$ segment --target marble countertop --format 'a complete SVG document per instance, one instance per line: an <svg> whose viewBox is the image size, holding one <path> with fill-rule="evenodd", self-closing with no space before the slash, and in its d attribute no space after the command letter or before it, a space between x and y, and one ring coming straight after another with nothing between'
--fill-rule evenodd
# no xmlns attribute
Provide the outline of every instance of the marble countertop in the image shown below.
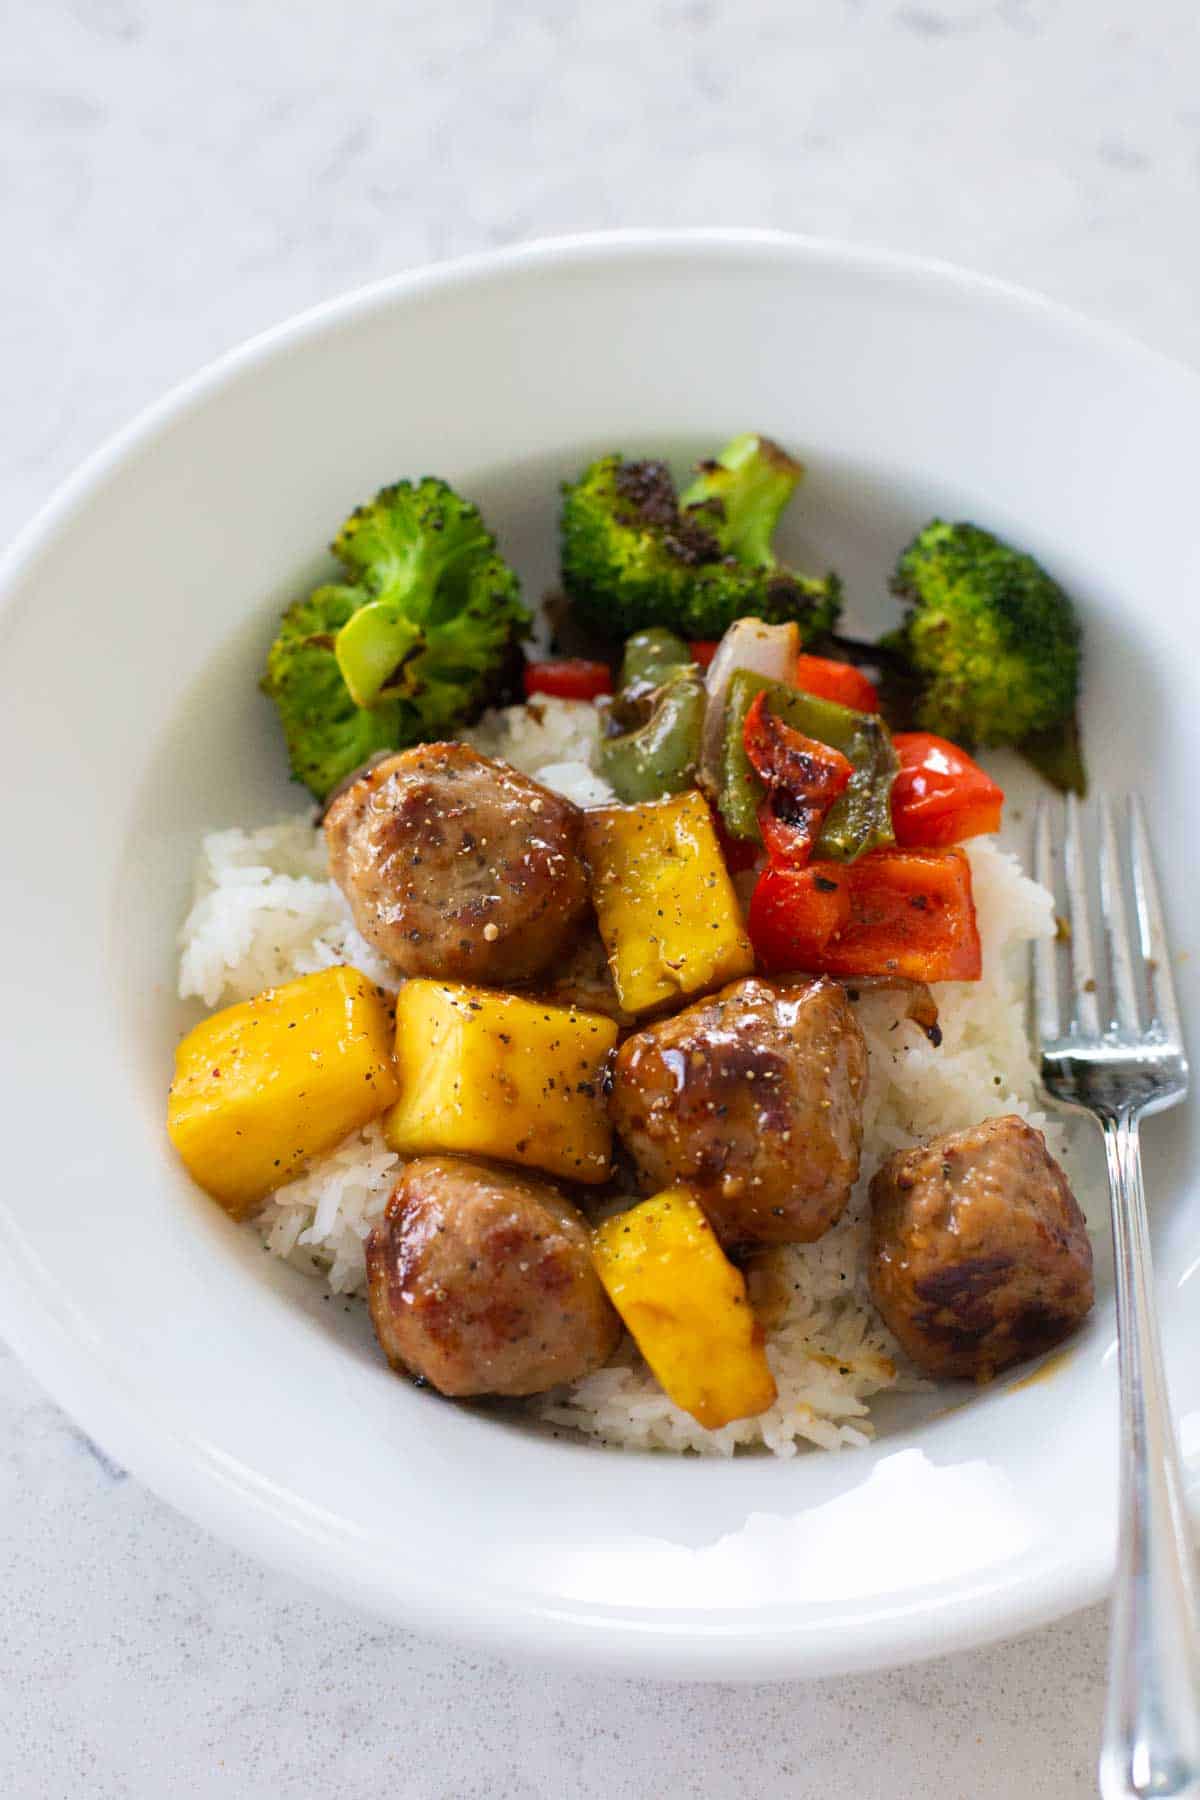
<svg viewBox="0 0 1200 1800"><path fill-rule="evenodd" d="M250 333L335 292L411 264L543 234L633 224L755 224L827 234L937 255L1031 285L1199 364L1200 13L1184 0L718 0L356 1L355 7L281 7L272 0L41 0L9 17L0 76L0 204L5 246L0 332L6 431L0 444L0 536L11 533L83 454L169 384ZM660 1687L520 1668L438 1646L362 1618L248 1562L165 1508L85 1439L0 1348L0 1793L27 1800L84 1792L98 1800L405 1796L518 1800L850 1796L858 1800L1075 1800L1091 1795L1104 1677L1105 1619L1093 1611L1017 1643L877 1677L733 1688Z"/></svg>

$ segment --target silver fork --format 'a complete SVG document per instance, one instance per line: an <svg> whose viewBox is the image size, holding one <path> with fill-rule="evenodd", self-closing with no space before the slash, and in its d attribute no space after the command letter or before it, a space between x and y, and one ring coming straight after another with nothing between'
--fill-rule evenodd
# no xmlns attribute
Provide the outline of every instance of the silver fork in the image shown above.
<svg viewBox="0 0 1200 1800"><path fill-rule="evenodd" d="M1099 910L1106 950L1102 971L1093 957L1081 806L1069 796L1062 842L1069 927L1067 950L1045 939L1034 946L1034 998L1042 1083L1050 1097L1095 1117L1103 1129L1110 1188L1118 1331L1121 1435L1119 1541L1112 1613L1107 1712L1099 1767L1103 1800L1200 1795L1200 1608L1178 1451L1162 1364L1139 1140L1140 1118L1179 1103L1187 1092L1188 1070L1143 811L1136 798L1129 800L1127 831L1119 831L1113 803L1101 796L1096 809L1099 856ZM1059 802L1044 798L1036 818L1034 872L1039 882L1056 892L1054 847ZM1067 1024L1060 1009L1059 975L1062 960L1069 962ZM1125 894L1128 879L1137 916L1136 944L1129 933Z"/></svg>

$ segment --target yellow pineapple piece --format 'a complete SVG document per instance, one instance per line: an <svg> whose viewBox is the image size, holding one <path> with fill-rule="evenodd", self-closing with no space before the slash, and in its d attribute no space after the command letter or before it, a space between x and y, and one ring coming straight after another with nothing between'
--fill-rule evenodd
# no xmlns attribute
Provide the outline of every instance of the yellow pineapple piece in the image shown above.
<svg viewBox="0 0 1200 1800"><path fill-rule="evenodd" d="M604 1287L659 1383L672 1400L708 1430L766 1411L776 1400L776 1385L765 1356L762 1330L748 1301L745 1279L724 1254L705 1215L688 1187L671 1188L599 1225L592 1234L593 1259Z"/></svg>
<svg viewBox="0 0 1200 1800"><path fill-rule="evenodd" d="M245 1217L266 1196L391 1104L399 1093L392 1061L392 1015L390 998L356 969L341 966L304 976L221 1011L202 1021L179 1043L168 1105L168 1131L174 1146L196 1181L236 1218Z"/></svg>
<svg viewBox="0 0 1200 1800"><path fill-rule="evenodd" d="M598 921L620 1003L629 1014L643 1014L712 990L753 971L754 955L705 799L695 790L667 800L589 810L584 816L583 839Z"/></svg>
<svg viewBox="0 0 1200 1800"><path fill-rule="evenodd" d="M454 1151L522 1164L579 1182L600 1182L608 1178L612 1137L604 1098L607 1064L619 1033L615 1023L604 1016L484 988L412 978L397 995L395 1052L401 1094L383 1120L388 1145L405 1156Z"/></svg>

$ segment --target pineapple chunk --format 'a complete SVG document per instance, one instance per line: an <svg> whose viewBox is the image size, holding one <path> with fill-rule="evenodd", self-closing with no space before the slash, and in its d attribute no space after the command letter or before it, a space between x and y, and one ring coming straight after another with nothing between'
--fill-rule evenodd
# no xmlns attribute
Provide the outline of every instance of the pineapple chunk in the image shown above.
<svg viewBox="0 0 1200 1800"><path fill-rule="evenodd" d="M584 816L583 839L599 926L621 1006L630 1014L642 1014L712 990L753 971L754 957L705 799L695 790L667 800L589 810Z"/></svg>
<svg viewBox="0 0 1200 1800"><path fill-rule="evenodd" d="M610 1170L611 1136L605 1101L606 1065L619 1033L615 1023L606 1017L489 989L413 978L399 990L396 1014L396 1056L401 1095L383 1120L388 1145L405 1156L454 1151L526 1165L579 1182L604 1182Z"/></svg>
<svg viewBox="0 0 1200 1800"><path fill-rule="evenodd" d="M593 1259L604 1287L659 1383L671 1399L707 1429L717 1429L735 1419L761 1414L772 1405L778 1392L763 1349L763 1332L749 1303L743 1275L727 1260L702 1209L687 1187L675 1187L601 1223L592 1234Z"/></svg>
<svg viewBox="0 0 1200 1800"><path fill-rule="evenodd" d="M168 1106L168 1133L194 1179L235 1218L245 1217L266 1196L391 1104L399 1093L391 1053L391 1008L389 999L357 969L341 966L307 975L214 1014L195 1027L179 1044Z"/></svg>

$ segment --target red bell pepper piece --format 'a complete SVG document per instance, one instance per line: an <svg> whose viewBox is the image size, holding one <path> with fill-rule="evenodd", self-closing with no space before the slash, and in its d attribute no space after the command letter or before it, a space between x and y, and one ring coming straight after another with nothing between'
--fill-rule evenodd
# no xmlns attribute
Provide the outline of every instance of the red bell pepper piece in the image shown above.
<svg viewBox="0 0 1200 1800"><path fill-rule="evenodd" d="M765 693L758 694L745 715L743 741L749 762L766 789L766 798L756 813L763 842L771 863L800 868L808 861L828 809L849 784L854 767L840 751L807 736L785 722L767 707Z"/></svg>
<svg viewBox="0 0 1200 1800"><path fill-rule="evenodd" d="M613 681L610 667L604 662L581 659L562 659L527 663L523 673L524 691L527 697L539 695L575 700L589 700L613 692Z"/></svg>
<svg viewBox="0 0 1200 1800"><path fill-rule="evenodd" d="M801 653L797 659L793 675L793 684L804 691L860 712L876 715L879 711L879 697L876 689L867 677L851 664Z"/></svg>
<svg viewBox="0 0 1200 1800"><path fill-rule="evenodd" d="M713 659L719 646L720 640L694 640L689 643L689 652L692 660L702 668L707 668Z"/></svg>
<svg viewBox="0 0 1200 1800"><path fill-rule="evenodd" d="M768 972L803 971L845 977L898 975L925 982L979 979L981 972L981 951L972 892L969 862L962 851L878 850L847 864L818 860L801 869L769 867L758 879L751 901L748 928L760 964Z"/></svg>
<svg viewBox="0 0 1200 1800"><path fill-rule="evenodd" d="M944 739L926 732L894 733L893 742L901 765L892 787L892 815L897 844L907 848L944 848L973 836L995 832L1000 828L1004 798L1003 790L961 749Z"/></svg>

